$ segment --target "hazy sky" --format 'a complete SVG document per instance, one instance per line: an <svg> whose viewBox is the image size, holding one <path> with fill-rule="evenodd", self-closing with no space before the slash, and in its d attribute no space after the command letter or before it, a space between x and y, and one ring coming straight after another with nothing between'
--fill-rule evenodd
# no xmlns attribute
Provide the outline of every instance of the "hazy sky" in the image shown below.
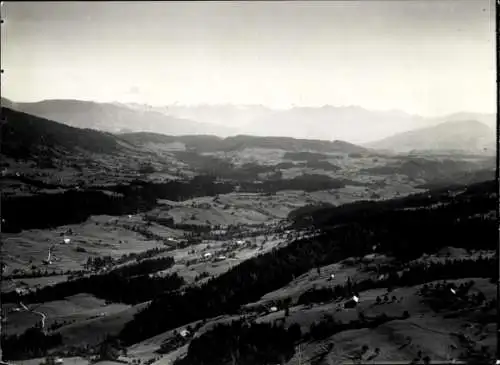
<svg viewBox="0 0 500 365"><path fill-rule="evenodd" d="M459 0L365 1L186 2L4 2L3 13L6 20L2 29L2 95L17 101L35 101L43 99L68 98L101 101L133 101L158 105L170 104L223 103L263 104L271 106L308 105L357 105L370 109L398 109L422 115L437 115L460 111L495 112L496 106L494 23L494 2L487 0Z"/></svg>

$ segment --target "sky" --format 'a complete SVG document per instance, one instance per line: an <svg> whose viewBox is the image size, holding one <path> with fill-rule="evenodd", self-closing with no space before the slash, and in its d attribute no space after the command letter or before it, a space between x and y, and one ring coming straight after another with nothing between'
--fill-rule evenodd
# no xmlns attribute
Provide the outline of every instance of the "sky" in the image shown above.
<svg viewBox="0 0 500 365"><path fill-rule="evenodd" d="M374 110L400 110L424 116L434 116L463 111L496 113L495 9L493 0L454 0L365 1L315 1L134 2L4 2L2 11L5 22L2 28L2 95L15 101L37 101L45 99L78 99L105 102L115 101L144 103L152 105L183 104L261 104L272 107L339 105L354 105Z"/></svg>

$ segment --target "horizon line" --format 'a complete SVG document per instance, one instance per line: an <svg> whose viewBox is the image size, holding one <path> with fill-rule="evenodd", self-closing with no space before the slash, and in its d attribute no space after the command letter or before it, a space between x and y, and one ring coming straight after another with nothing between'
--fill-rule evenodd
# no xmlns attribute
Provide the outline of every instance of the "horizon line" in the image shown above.
<svg viewBox="0 0 500 365"><path fill-rule="evenodd" d="M108 104L137 105L154 108L171 107L219 107L223 106L244 107L261 107L266 109L283 111L295 109L318 109L330 107L340 109L362 109L369 112L390 113L401 113L414 118L435 119L452 116L458 114L465 114L469 113L487 115L496 115L498 111L485 112L487 111L478 111L460 110L443 114L429 115L425 115L409 112L405 110L397 108L385 109L375 109L353 104L347 105L324 104L308 105L292 103L287 106L277 106L267 105L263 103L243 103L223 102L209 103L211 102L188 103L183 103L177 101L163 104L149 103L134 101L98 101L90 99L60 98L55 98L41 99L34 101L15 101L11 98L2 95L2 98L6 99L14 104L19 103L32 104L50 101L74 101L89 102L99 104Z"/></svg>

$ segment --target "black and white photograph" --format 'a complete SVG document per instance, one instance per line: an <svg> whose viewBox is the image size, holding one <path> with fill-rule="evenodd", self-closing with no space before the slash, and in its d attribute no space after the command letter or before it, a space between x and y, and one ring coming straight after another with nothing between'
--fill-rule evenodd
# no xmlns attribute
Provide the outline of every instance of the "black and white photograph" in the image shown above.
<svg viewBox="0 0 500 365"><path fill-rule="evenodd" d="M0 212L1 218L0 365L325 365L370 364L494 364L498 357L499 210L497 116L497 3L493 0L398 0L226 1L1 1L1 19Z"/></svg>

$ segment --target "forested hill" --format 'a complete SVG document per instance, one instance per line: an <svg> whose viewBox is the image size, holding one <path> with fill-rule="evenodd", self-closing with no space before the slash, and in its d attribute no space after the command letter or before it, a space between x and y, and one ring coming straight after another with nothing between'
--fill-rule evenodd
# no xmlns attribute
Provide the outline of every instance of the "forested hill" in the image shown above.
<svg viewBox="0 0 500 365"><path fill-rule="evenodd" d="M497 205L497 185L495 181L488 181L450 192L443 190L385 202L352 204L337 208L324 208L321 215L326 213L326 218L318 219L320 213L307 213L314 222L312 226L323 233L315 238L297 240L282 248L246 261L235 268L199 287L186 289L184 293L167 294L157 298L143 311L137 314L125 327L119 336L128 344L136 343L166 331L194 321L238 311L241 305L258 300L265 294L289 283L294 276L298 276L315 267L327 265L354 255L362 255L372 252L372 246L379 243L379 251L390 253L403 260L419 256L423 253L431 253L451 244L455 247L482 249L496 249L498 236L496 211Z"/></svg>
<svg viewBox="0 0 500 365"><path fill-rule="evenodd" d="M2 112L3 118L6 122L2 126L2 137L1 154L13 158L26 159L35 156L43 155L47 158L72 154L78 151L85 151L95 153L114 153L125 149L134 147L117 137L111 134L90 129L82 129L69 126L57 122L16 111L3 107Z"/></svg>
<svg viewBox="0 0 500 365"><path fill-rule="evenodd" d="M179 142L185 145L186 149L200 153L206 152L223 151L228 152L246 149L280 149L288 151L315 151L327 153L366 153L371 152L369 149L343 141L337 140L333 141L321 140L302 139L287 137L271 137L244 135L240 135L224 138L208 135L194 135L174 136L143 132L119 134L120 137L136 145L144 145L150 143L167 143Z"/></svg>

